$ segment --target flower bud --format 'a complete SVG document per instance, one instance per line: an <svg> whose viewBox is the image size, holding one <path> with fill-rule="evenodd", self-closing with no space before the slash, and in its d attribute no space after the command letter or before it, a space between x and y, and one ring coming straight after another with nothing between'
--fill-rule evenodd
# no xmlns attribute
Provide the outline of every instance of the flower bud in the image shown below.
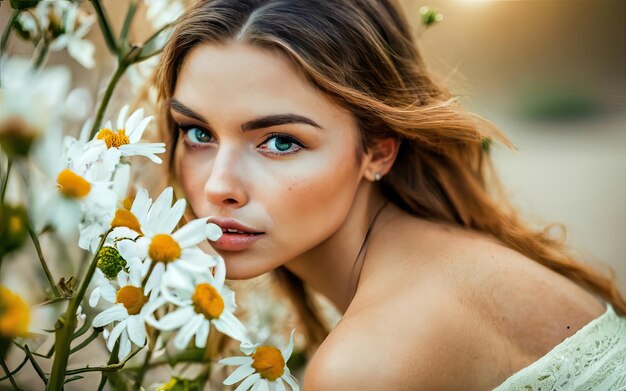
<svg viewBox="0 0 626 391"><path fill-rule="evenodd" d="M27 214L24 207L5 204L0 207L0 254L6 254L21 247L25 240L28 232L27 225Z"/></svg>
<svg viewBox="0 0 626 391"><path fill-rule="evenodd" d="M424 26L428 27L434 24L443 20L443 15L437 10L433 8L427 6L423 6L420 8L420 12L422 23Z"/></svg>
<svg viewBox="0 0 626 391"><path fill-rule="evenodd" d="M103 273L107 278L112 279L116 277L118 273L126 268L126 262L117 249L113 247L105 246L98 252L98 257L97 266Z"/></svg>
<svg viewBox="0 0 626 391"><path fill-rule="evenodd" d="M34 141L39 136L39 132L30 126L28 122L23 118L19 116L11 116L4 119L0 124L0 146L10 157L21 156L27 156Z"/></svg>

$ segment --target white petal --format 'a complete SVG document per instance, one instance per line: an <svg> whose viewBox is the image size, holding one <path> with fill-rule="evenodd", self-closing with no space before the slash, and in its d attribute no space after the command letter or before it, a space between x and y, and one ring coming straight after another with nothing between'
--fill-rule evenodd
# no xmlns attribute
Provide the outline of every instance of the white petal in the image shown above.
<svg viewBox="0 0 626 391"><path fill-rule="evenodd" d="M286 363L288 361L291 356L293 350L295 329L292 329L289 342L287 347L283 350L281 348L281 352Z"/></svg>
<svg viewBox="0 0 626 391"><path fill-rule="evenodd" d="M146 240L141 240L142 238L138 239L137 238L137 242L130 240L122 240L117 243L117 248L121 256L127 261L133 258L145 259L147 255L148 251L148 247L146 245Z"/></svg>
<svg viewBox="0 0 626 391"><path fill-rule="evenodd" d="M98 314L93 320L91 325L94 327L102 327L111 323L115 321L118 321L128 317L128 313L126 309L121 305L115 305Z"/></svg>
<svg viewBox="0 0 626 391"><path fill-rule="evenodd" d="M191 275L185 268L181 267L180 262L181 261L177 261L171 264L170 264L162 279L162 283L164 287L178 291L183 291L187 293L190 298L195 289L194 284L193 286Z"/></svg>
<svg viewBox="0 0 626 391"><path fill-rule="evenodd" d="M128 136L129 136L129 141L134 144L135 143L139 142L142 136L144 131L148 124L153 118L152 116L147 116L149 117L144 118L138 125L133 128Z"/></svg>
<svg viewBox="0 0 626 391"><path fill-rule="evenodd" d="M224 259L220 256L218 255L214 257L214 259L217 263L216 267L215 265L214 276L216 285L220 287L223 286L225 280L225 276L226 272Z"/></svg>
<svg viewBox="0 0 626 391"><path fill-rule="evenodd" d="M132 132L142 120L144 112L143 108L139 108L139 109L133 112L125 123L123 127L126 131L128 135L128 132Z"/></svg>
<svg viewBox="0 0 626 391"><path fill-rule="evenodd" d="M255 372L255 369L248 365L242 365L230 374L223 382L224 385L231 385L238 382Z"/></svg>
<svg viewBox="0 0 626 391"><path fill-rule="evenodd" d="M165 147L154 147L147 144L139 144L127 144L120 147L120 150L123 156L141 156L145 157L149 159L153 162L157 164L161 164L163 160L155 155L157 153L161 153L165 152Z"/></svg>
<svg viewBox="0 0 626 391"><path fill-rule="evenodd" d="M275 388L276 391L286 391L286 389L282 380L282 378L278 378L273 384Z"/></svg>
<svg viewBox="0 0 626 391"><path fill-rule="evenodd" d="M127 332L130 339L136 346L141 346L145 345L146 339L146 331L144 323L140 316L134 315L136 316L130 316L128 320Z"/></svg>
<svg viewBox="0 0 626 391"><path fill-rule="evenodd" d="M139 221L140 225L146 225L146 220L147 214L151 205L151 200L146 189L140 188L138 191L131 207L131 212Z"/></svg>
<svg viewBox="0 0 626 391"><path fill-rule="evenodd" d="M123 320L115 326L111 332L107 340L107 348L111 351L113 350L115 343L120 336L124 330L126 326L126 320Z"/></svg>
<svg viewBox="0 0 626 391"><path fill-rule="evenodd" d="M153 314L156 310L157 309L166 303L166 300L161 297L155 300L149 300L142 308L140 314L142 318L144 318L149 315Z"/></svg>
<svg viewBox="0 0 626 391"><path fill-rule="evenodd" d="M267 380L265 379L260 379L258 383L257 384L257 390L260 391L269 391L269 385Z"/></svg>
<svg viewBox="0 0 626 391"><path fill-rule="evenodd" d="M206 224L205 219L196 219L189 222L184 226L180 229L173 233L172 237L178 242L181 247L188 247L193 246L206 240Z"/></svg>
<svg viewBox="0 0 626 391"><path fill-rule="evenodd" d="M196 334L195 340L195 344L196 348L200 349L205 347L209 333L210 326L208 321L206 322L202 322L199 327Z"/></svg>
<svg viewBox="0 0 626 391"><path fill-rule="evenodd" d="M243 341L240 345L240 349L244 354L249 355L255 353L257 347L261 345L257 343L255 344L254 344L249 341Z"/></svg>
<svg viewBox="0 0 626 391"><path fill-rule="evenodd" d="M241 322L230 313L225 312L217 319L212 320L216 328L221 332L239 341L244 341L248 340L248 339L245 327Z"/></svg>
<svg viewBox="0 0 626 391"><path fill-rule="evenodd" d="M291 388L294 391L299 391L299 386L297 381L291 374L289 369L286 365L284 369L285 372L281 377Z"/></svg>
<svg viewBox="0 0 626 391"><path fill-rule="evenodd" d="M90 69L95 66L95 62L94 58L95 48L94 44L87 40L71 39L68 44L67 48L70 55L72 57L78 62L86 68Z"/></svg>
<svg viewBox="0 0 626 391"><path fill-rule="evenodd" d="M129 105L125 105L120 111L118 116L117 123L117 129L124 129L125 127L126 117L129 110ZM117 130L115 129L111 129L109 126L109 129L113 130Z"/></svg>
<svg viewBox="0 0 626 391"><path fill-rule="evenodd" d="M156 232L165 233L170 234L174 229L179 222L183 215L185 210L186 205L186 201L183 199L177 201L169 211L166 211L161 220L154 228ZM185 246L179 243L181 247L185 247ZM174 239L178 239L173 235Z"/></svg>
<svg viewBox="0 0 626 391"><path fill-rule="evenodd" d="M191 273L204 273L209 274L212 267L216 266L215 258L196 247L184 249L179 259L170 265L176 264L179 267ZM215 284L217 289L221 288Z"/></svg>
<svg viewBox="0 0 626 391"><path fill-rule="evenodd" d="M245 391L249 389L254 383L260 379L260 374L258 373L254 373L245 379L234 391Z"/></svg>
<svg viewBox="0 0 626 391"><path fill-rule="evenodd" d="M206 226L206 237L208 240L215 241L219 239L223 234L223 232L221 228L217 225L213 223L208 223Z"/></svg>
<svg viewBox="0 0 626 391"><path fill-rule="evenodd" d="M253 361L252 357L246 356L236 356L232 357L224 358L218 361L218 364L223 365L247 365L251 364Z"/></svg>
<svg viewBox="0 0 626 391"><path fill-rule="evenodd" d="M152 271L144 289L144 294L147 294L152 291L157 291L153 289L160 286L165 267L162 262L157 262Z"/></svg>
<svg viewBox="0 0 626 391"><path fill-rule="evenodd" d="M154 225L159 223L162 215L169 209L172 203L173 193L172 187L167 187L161 194L154 203L150 209L148 213L148 227L152 232L156 232L153 228Z"/></svg>
<svg viewBox="0 0 626 391"><path fill-rule="evenodd" d="M121 287L128 285L129 276L128 273L122 270L118 273L117 278L118 285Z"/></svg>
<svg viewBox="0 0 626 391"><path fill-rule="evenodd" d="M99 287L97 287L93 289L90 295L89 301L89 305L92 307L94 307L98 304L100 297L100 292L101 288Z"/></svg>
<svg viewBox="0 0 626 391"><path fill-rule="evenodd" d="M129 339L125 332L121 337L120 340L120 345L118 357L119 361L123 361L129 354L131 349L131 344Z"/></svg>
<svg viewBox="0 0 626 391"><path fill-rule="evenodd" d="M196 332L201 323L205 320L202 315L197 315L191 319L191 321L184 325L178 332L174 340L174 345L177 349L181 350L185 349Z"/></svg>
<svg viewBox="0 0 626 391"><path fill-rule="evenodd" d="M111 303L115 303L116 299L116 291L114 287L107 283L107 284L102 286L101 289L101 297Z"/></svg>
<svg viewBox="0 0 626 391"><path fill-rule="evenodd" d="M178 328L188 323L195 314L195 312L191 306L183 307L176 310L167 314L160 319L159 320L159 328L166 331L173 330Z"/></svg>

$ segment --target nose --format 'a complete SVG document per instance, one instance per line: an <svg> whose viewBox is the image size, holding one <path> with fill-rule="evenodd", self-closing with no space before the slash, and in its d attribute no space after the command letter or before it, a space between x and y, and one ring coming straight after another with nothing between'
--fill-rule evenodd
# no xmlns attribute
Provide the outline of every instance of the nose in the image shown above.
<svg viewBox="0 0 626 391"><path fill-rule="evenodd" d="M226 146L220 146L211 166L209 176L204 186L204 192L207 200L213 204L220 207L239 208L245 205L248 201L248 195L241 180L241 158L235 150Z"/></svg>

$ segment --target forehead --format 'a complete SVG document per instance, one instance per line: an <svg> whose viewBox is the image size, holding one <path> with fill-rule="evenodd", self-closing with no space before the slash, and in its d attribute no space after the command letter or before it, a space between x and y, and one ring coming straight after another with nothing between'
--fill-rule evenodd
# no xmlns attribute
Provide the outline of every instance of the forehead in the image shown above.
<svg viewBox="0 0 626 391"><path fill-rule="evenodd" d="M354 126L354 120L351 113L336 104L326 95L307 81L284 55L243 43L220 44L201 44L190 51L183 63L179 73L173 97L195 111L217 120L223 120L236 115L240 121L260 115L283 113L291 113L309 116L324 128L328 126L336 126L338 121L345 125Z"/></svg>

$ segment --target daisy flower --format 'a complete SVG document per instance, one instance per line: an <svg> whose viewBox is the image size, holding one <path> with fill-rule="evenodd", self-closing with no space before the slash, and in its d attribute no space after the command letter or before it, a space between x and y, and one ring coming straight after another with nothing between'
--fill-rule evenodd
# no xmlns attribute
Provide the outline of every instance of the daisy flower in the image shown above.
<svg viewBox="0 0 626 391"><path fill-rule="evenodd" d="M151 293L151 297L157 295L161 288L162 277L166 271L179 274L202 273L217 265L215 258L198 248L197 244L207 239L207 234L213 224L206 224L206 218L194 219L173 233L176 226L183 216L186 204L184 199L178 200L172 207L173 189L168 186L146 212L146 207L150 200L143 194L141 201L137 201L136 216L143 235L134 240L123 240L118 243L118 248L121 254L125 259L138 258L143 261L142 268L142 276L149 275L145 288L145 294Z"/></svg>
<svg viewBox="0 0 626 391"><path fill-rule="evenodd" d="M111 121L107 121L104 126L96 135L95 139L88 142L88 148L99 155L99 157L109 170L112 170L119 161L121 156L143 156L148 158L154 162L159 164L163 161L155 154L165 152L165 143L140 143L141 138L148 124L153 118L152 116L144 117L144 110L140 108L127 117L129 109L128 104L120 110L115 129L112 125Z"/></svg>
<svg viewBox="0 0 626 391"><path fill-rule="evenodd" d="M297 381L291 374L289 369L286 364L292 354L294 341L294 330L292 330L288 346L284 349L279 349L274 346L261 346L242 343L240 349L246 356L240 356L225 358L217 363L224 365L239 365L239 367L234 371L224 380L223 384L230 385L242 381L234 391L245 391L251 388L254 390L275 390L282 391L286 390L285 386L283 382L287 383L293 391L299 391L299 386Z"/></svg>
<svg viewBox="0 0 626 391"><path fill-rule="evenodd" d="M146 17L152 24L155 29L159 29L166 25L175 21L184 11L184 5L178 0L144 0L147 8L147 13Z"/></svg>
<svg viewBox="0 0 626 391"><path fill-rule="evenodd" d="M130 274L122 270L117 274L117 289L106 279L99 278L100 297L109 303L109 307L94 317L92 327L103 327L118 321L111 331L107 339L107 348L112 351L117 340L120 340L118 359L123 361L129 354L131 350L131 342L138 346L145 346L147 335L144 320L166 301L162 299L150 300L143 294L141 277L138 271ZM94 299L93 291L89 304L94 307L99 300ZM116 295L112 294L114 289Z"/></svg>
<svg viewBox="0 0 626 391"><path fill-rule="evenodd" d="M32 195L34 208L33 218L38 232L48 223L54 225L62 235L66 237L78 227L79 222L85 218L93 220L102 220L107 223L101 225L105 231L113 216L118 197L113 188L113 182L98 179L91 169L69 163L69 162L82 160L71 154L81 152L80 148L70 151L63 147L62 136L59 130L49 130L34 152L34 159L40 170L32 170L32 181L37 184L37 191Z"/></svg>
<svg viewBox="0 0 626 391"><path fill-rule="evenodd" d="M24 286L18 281L12 281L10 286L0 284L0 303L2 303L2 311L0 311L0 338L28 338L35 334L45 335L47 330L53 329L56 318L60 314L62 309L59 304L45 305L35 305L30 287Z"/></svg>
<svg viewBox="0 0 626 391"><path fill-rule="evenodd" d="M14 155L26 155L34 144L39 140L46 130L60 126L62 122L63 104L69 91L71 77L68 69L63 67L50 67L37 72L33 71L31 62L26 58L15 57L0 59L0 66L2 70L0 74L0 145L6 153Z"/></svg>
<svg viewBox="0 0 626 391"><path fill-rule="evenodd" d="M86 39L84 37L96 20L96 15L89 15L79 14L78 4L74 4L64 11L64 32L53 41L50 46L50 50L57 51L67 48L69 55L86 68L93 68L95 64L94 55L95 51L95 47L93 43Z"/></svg>
<svg viewBox="0 0 626 391"><path fill-rule="evenodd" d="M168 271L164 279L163 297L168 301L176 305L177 309L165 315L157 321L152 318L148 321L157 328L166 331L178 330L174 340L174 346L179 349L184 349L195 335L195 347L200 348L205 348L211 322L217 330L239 341L248 341L247 334L244 326L233 314L236 308L234 292L224 285L224 273L216 273L216 278L209 272L192 275L182 275Z"/></svg>

